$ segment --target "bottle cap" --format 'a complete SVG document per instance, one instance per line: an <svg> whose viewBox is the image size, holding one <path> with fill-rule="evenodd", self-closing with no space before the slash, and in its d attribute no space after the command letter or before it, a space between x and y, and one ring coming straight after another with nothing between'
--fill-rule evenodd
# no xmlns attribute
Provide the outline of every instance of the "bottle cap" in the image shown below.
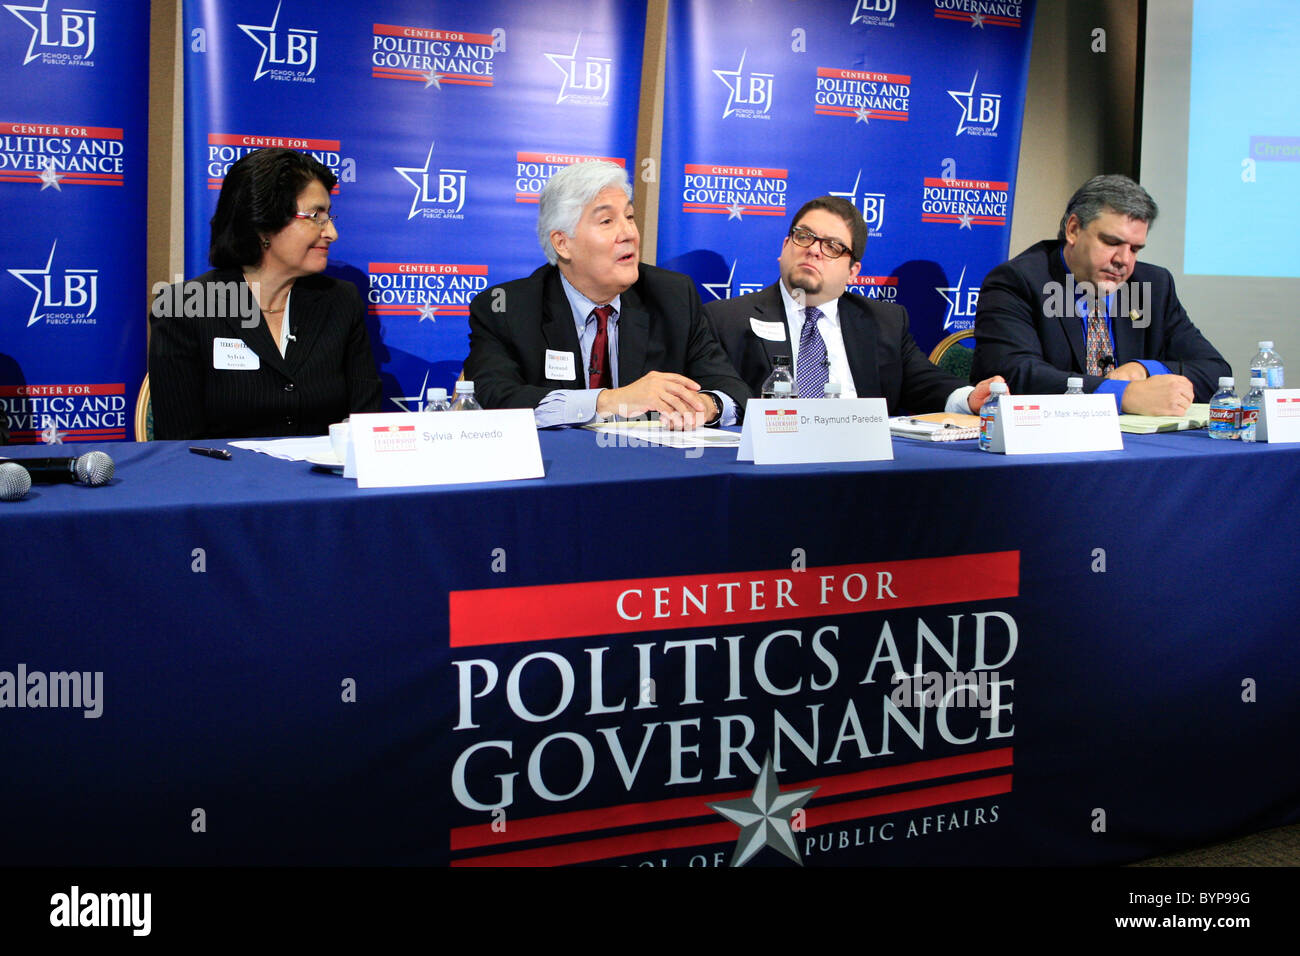
<svg viewBox="0 0 1300 956"><path fill-rule="evenodd" d="M1229 376L1219 377L1218 383L1220 388L1232 388L1234 385L1234 379Z"/></svg>
<svg viewBox="0 0 1300 956"><path fill-rule="evenodd" d="M1008 394L1008 388L1005 382L994 382L990 387L991 394Z"/></svg>
<svg viewBox="0 0 1300 956"><path fill-rule="evenodd" d="M472 393L474 390L474 381L457 381L455 385L455 390L457 394L468 392Z"/></svg>
<svg viewBox="0 0 1300 956"><path fill-rule="evenodd" d="M1067 380L1067 388L1077 388L1082 389L1083 385L1083 379L1079 377L1069 377Z"/></svg>
<svg viewBox="0 0 1300 956"><path fill-rule="evenodd" d="M1267 350L1271 350L1274 346L1274 342L1270 340L1271 341L1261 341L1257 344L1261 351Z"/></svg>
<svg viewBox="0 0 1300 956"><path fill-rule="evenodd" d="M1261 377L1252 377L1249 382L1253 388L1262 388L1266 383L1266 379Z"/></svg>
<svg viewBox="0 0 1300 956"><path fill-rule="evenodd" d="M434 401L445 400L447 395L445 388L428 387L426 395L428 401Z"/></svg>

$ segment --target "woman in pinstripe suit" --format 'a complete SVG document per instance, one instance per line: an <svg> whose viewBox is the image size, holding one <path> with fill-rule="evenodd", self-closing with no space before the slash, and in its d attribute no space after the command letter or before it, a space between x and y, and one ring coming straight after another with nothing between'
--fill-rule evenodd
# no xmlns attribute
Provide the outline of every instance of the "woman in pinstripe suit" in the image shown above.
<svg viewBox="0 0 1300 956"><path fill-rule="evenodd" d="M337 237L329 199L337 177L313 157L287 149L262 149L242 157L227 173L211 224L210 260L215 268L196 279L164 289L153 303L148 357L156 439L218 438L326 434L329 425L355 412L379 411L382 392L364 323L364 308L355 286L321 275L328 261L329 246Z"/></svg>

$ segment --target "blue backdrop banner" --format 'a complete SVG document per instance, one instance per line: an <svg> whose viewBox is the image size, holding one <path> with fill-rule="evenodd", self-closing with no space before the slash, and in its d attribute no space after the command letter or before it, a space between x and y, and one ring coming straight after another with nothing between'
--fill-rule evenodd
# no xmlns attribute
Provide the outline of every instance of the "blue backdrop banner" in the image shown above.
<svg viewBox="0 0 1300 956"><path fill-rule="evenodd" d="M130 417L145 368L146 315L145 254L149 6L142 3L112 4L43 0L39 3L6 4L0 15L0 195L6 222L0 237L0 286L4 308L0 318L0 411L15 442L103 441L131 438Z"/></svg>
<svg viewBox="0 0 1300 956"><path fill-rule="evenodd" d="M489 284L526 275L543 262L535 229L537 193L555 169L590 158L607 158L626 166L634 153L645 21L645 4L600 0L575 19L561 0L521 4L500 0L468 4L383 0L363 5L292 0L186 0L186 262L191 276L207 270L208 225L225 172L241 155L268 145L309 151L339 175L334 204L340 234L328 273L355 282L369 303L371 339L384 384L386 409L411 408L427 386L452 386L468 350L468 303Z"/></svg>
<svg viewBox="0 0 1300 956"><path fill-rule="evenodd" d="M827 193L850 199L863 213L870 233L861 271L849 291L907 306L915 339L926 350L947 333L972 327L978 291L985 273L1006 258L1032 31L1033 1L939 0L855 0L797 5L781 0L676 0L670 9L658 263L693 275L705 302L755 291L775 282L781 242L802 202Z"/></svg>

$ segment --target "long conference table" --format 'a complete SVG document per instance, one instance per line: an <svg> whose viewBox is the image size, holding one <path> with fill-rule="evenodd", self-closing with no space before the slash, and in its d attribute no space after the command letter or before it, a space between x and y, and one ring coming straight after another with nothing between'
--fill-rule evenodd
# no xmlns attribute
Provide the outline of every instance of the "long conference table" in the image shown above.
<svg viewBox="0 0 1300 956"><path fill-rule="evenodd" d="M0 503L0 595L5 617L0 645L0 863L15 864L842 865L1096 864L1121 862L1300 820L1300 592L1296 591L1300 447L1212 441L1203 433L1124 437L1124 451L1014 458L980 453L973 443L895 442L891 463L762 467L736 462L734 450L602 446L594 433L575 430L540 434L545 478L495 484L364 490L335 475L239 449L228 463L194 455L180 442L108 445L117 473L108 487L37 486L25 501ZM49 448L4 448L16 458L49 454Z"/></svg>

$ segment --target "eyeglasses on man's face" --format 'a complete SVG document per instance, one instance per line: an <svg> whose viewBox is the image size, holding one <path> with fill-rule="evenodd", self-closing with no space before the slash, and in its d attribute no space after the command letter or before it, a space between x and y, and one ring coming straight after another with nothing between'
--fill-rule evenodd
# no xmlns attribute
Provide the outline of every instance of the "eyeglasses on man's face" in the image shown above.
<svg viewBox="0 0 1300 956"><path fill-rule="evenodd" d="M850 251L849 247L842 242L834 238L818 236L810 230L802 226L795 226L790 230L789 237L798 247L809 248L816 242L820 244L823 255L830 259L837 259Z"/></svg>

